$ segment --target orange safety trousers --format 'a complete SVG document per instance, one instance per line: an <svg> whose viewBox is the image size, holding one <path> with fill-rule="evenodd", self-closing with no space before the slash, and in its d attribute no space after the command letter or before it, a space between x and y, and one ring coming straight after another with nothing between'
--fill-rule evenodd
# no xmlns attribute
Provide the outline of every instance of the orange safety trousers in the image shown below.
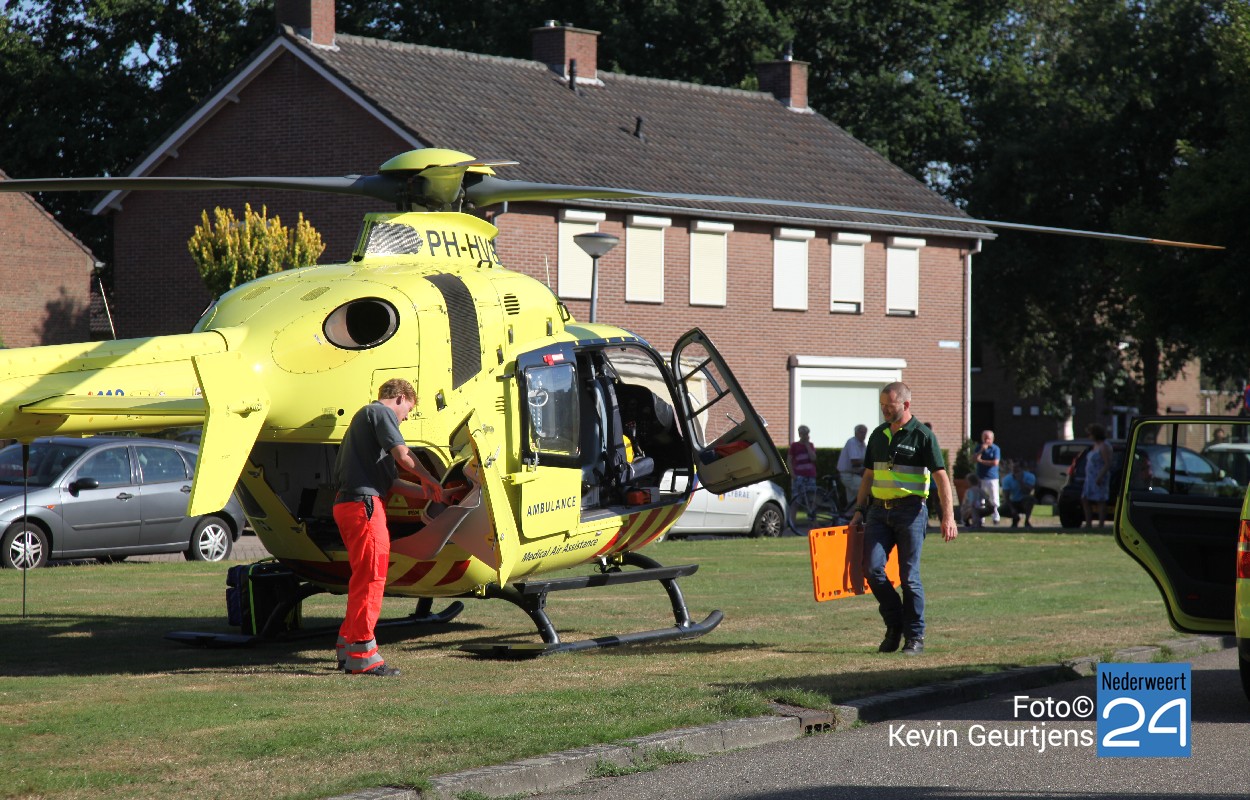
<svg viewBox="0 0 1250 800"><path fill-rule="evenodd" d="M374 629L380 615L389 565L390 543L383 498L373 498L372 518L367 517L364 502L352 502L338 503L333 506L333 515L348 553L351 568L346 614L339 633L347 643L369 642L375 638Z"/></svg>

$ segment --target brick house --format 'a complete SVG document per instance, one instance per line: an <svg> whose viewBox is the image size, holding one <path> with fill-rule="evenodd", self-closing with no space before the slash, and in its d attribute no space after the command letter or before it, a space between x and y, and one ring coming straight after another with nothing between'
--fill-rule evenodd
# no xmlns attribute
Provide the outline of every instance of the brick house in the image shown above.
<svg viewBox="0 0 1250 800"><path fill-rule="evenodd" d="M597 32L555 25L533 29L534 60L519 60L335 34L333 0L278 2L279 32L139 161L131 175L367 175L398 152L432 145L521 163L498 170L503 178L710 195L735 195L966 217L953 206L807 106L806 64L789 60L760 64L760 93L597 71ZM917 394L916 411L953 451L968 429L970 393L967 362L969 283L972 256L992 233L973 223L734 203L579 201L511 203L484 213L501 230L496 245L506 265L549 283L578 319L588 318L591 263L571 237L593 229L618 235L621 244L600 260L597 318L629 328L665 352L685 329L698 325L717 343L780 444L789 441L799 424L808 424L820 446L841 446L856 423L877 424L879 387L890 380L905 379ZM122 337L187 331L210 300L185 249L202 209L265 205L288 222L301 210L328 242L322 262L347 259L365 211L386 210L373 201L325 195L241 190L206 193L110 193L95 209L115 216L116 320Z"/></svg>
<svg viewBox="0 0 1250 800"><path fill-rule="evenodd" d="M92 252L65 229L31 196L21 193L2 193L0 197L0 282L5 288L0 294L0 343L9 348L78 342L92 338L91 317L93 271L96 260ZM9 177L0 170L0 181Z"/></svg>

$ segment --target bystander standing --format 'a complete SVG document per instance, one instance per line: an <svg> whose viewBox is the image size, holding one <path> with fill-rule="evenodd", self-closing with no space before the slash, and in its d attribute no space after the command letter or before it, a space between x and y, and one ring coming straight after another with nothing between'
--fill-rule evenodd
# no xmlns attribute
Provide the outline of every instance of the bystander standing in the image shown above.
<svg viewBox="0 0 1250 800"><path fill-rule="evenodd" d="M995 524L1000 521L1000 515L998 508L1000 500L999 467L1001 452L999 446L995 444L995 433L991 430L984 430L981 435L980 443L974 451L977 476L980 480L983 490L994 508L992 519Z"/></svg>

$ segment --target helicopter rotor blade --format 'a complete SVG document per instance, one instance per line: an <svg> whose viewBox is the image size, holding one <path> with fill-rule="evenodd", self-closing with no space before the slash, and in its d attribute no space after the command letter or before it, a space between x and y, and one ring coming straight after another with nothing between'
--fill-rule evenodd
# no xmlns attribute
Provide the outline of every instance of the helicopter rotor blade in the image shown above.
<svg viewBox="0 0 1250 800"><path fill-rule="evenodd" d="M1168 240L1141 236L991 220L968 217L846 205L726 195L663 192L627 188L545 183L502 179L482 172L492 167L518 164L511 160L463 159L448 163L426 163L415 168L403 169L403 159L425 153L465 155L451 151L418 150L396 157L399 167L370 176L320 177L123 177L20 179L0 180L0 192L151 190L202 190L223 188L261 188L343 194L374 198L407 210L420 205L431 211L452 208L461 196L478 209L505 202L584 199L619 200L635 199L763 206L956 223L998 229L1080 237L1121 242L1207 250L1224 250L1223 246Z"/></svg>
<svg viewBox="0 0 1250 800"><path fill-rule="evenodd" d="M211 177L101 177L79 178L17 179L0 181L0 192L107 191L166 190L184 191L229 188L256 188L340 194L374 198L390 204L406 207L415 202L440 208L448 207L458 198L467 169L517 165L517 161L504 159L473 159L450 164L438 164L415 170L396 170L368 176L351 175L342 177L281 177L259 176ZM411 185L413 177L421 179L418 188Z"/></svg>
<svg viewBox="0 0 1250 800"><path fill-rule="evenodd" d="M210 190L224 188L260 188L342 194L371 197L388 202L396 202L404 183L392 176L382 175L362 176L354 175L342 177L272 177L250 176L226 177L102 177L80 178L16 179L0 181L0 192L96 191L133 190Z"/></svg>
<svg viewBox="0 0 1250 800"><path fill-rule="evenodd" d="M593 187L507 180L486 176L465 191L467 198L479 207L510 201L529 201L563 199L658 199L725 204L745 204L848 213L980 225L991 228L1090 238L1121 242L1196 249L1223 250L1224 246L1176 241L1124 234L989 220L963 216L936 214L856 206L737 196L676 193L609 187Z"/></svg>

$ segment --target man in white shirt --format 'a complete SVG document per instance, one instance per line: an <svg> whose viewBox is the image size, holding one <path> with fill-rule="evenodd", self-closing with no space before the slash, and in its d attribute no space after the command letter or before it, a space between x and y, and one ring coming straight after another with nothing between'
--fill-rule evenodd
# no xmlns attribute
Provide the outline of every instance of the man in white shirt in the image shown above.
<svg viewBox="0 0 1250 800"><path fill-rule="evenodd" d="M857 496L864 469L864 461L866 450L866 439L868 431L866 425L860 424L855 427L853 436L847 440L839 456L837 467L840 479L846 490L848 499L852 499Z"/></svg>

